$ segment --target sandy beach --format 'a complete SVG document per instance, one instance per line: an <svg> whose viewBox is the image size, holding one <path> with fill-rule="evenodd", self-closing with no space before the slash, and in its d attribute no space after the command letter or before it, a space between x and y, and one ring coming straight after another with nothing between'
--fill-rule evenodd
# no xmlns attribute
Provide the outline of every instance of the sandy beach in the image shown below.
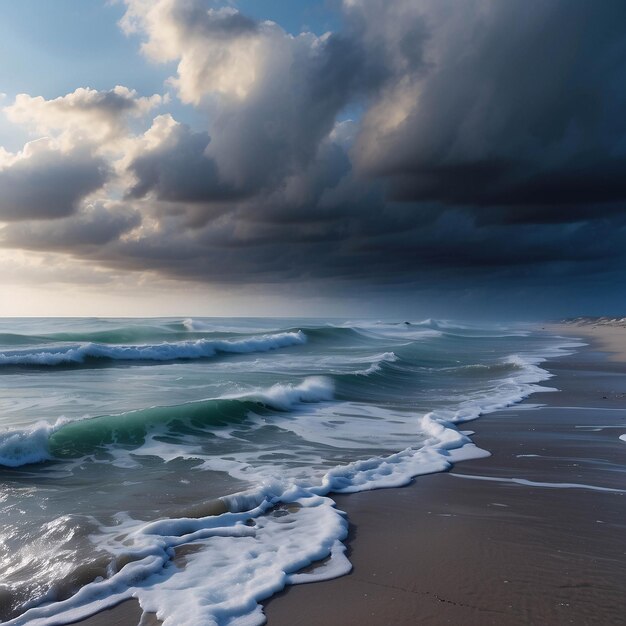
<svg viewBox="0 0 626 626"><path fill-rule="evenodd" d="M626 625L626 289L626 46L626 0L56 0L0 1L0 390L0 626L430 626Z"/></svg>
<svg viewBox="0 0 626 626"><path fill-rule="evenodd" d="M523 403L484 417L467 427L476 429L474 442L493 453L489 458L458 464L450 473L419 477L410 488L364 493L337 498L337 505L347 512L354 528L350 543L353 574L340 580L288 589L265 604L269 625L414 624L621 624L626 613L623 591L626 578L624 521L626 512L624 465L626 447L618 438L626 428L626 364L607 360L591 346L572 356L551 361L547 368L556 376L545 384L557 387L560 392L535 394ZM615 350L626 348L626 329L610 329L611 336L622 340ZM618 491L596 491L598 485Z"/></svg>
<svg viewBox="0 0 626 626"><path fill-rule="evenodd" d="M593 322L591 317L588 321L569 324L555 327L557 331L561 331L565 334L572 334L586 337L594 347L605 352L609 361L626 363L626 323L621 321L607 322L599 324Z"/></svg>
<svg viewBox="0 0 626 626"><path fill-rule="evenodd" d="M623 624L626 606L623 592L626 584L626 487L625 474L626 444L618 438L626 431L626 328L592 329L564 326L562 333L589 338L590 346L570 356L552 360L546 367L556 376L546 383L560 391L535 394L519 405L485 416L465 427L475 431L474 442L493 453L487 458L458 464L451 472L418 477L410 487L366 492L336 498L337 506L347 513L351 526L347 552L354 567L350 575L326 582L289 587L263 604L270 626L460 624ZM131 601L81 622L86 626L136 625L141 615L137 605ZM598 350L612 349L612 360ZM143 620L142 625L159 623L152 618Z"/></svg>

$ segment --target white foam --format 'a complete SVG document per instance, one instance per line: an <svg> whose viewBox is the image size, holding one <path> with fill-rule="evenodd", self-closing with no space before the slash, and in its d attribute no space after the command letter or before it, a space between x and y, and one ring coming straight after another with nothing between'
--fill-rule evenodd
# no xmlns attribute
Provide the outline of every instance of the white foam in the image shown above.
<svg viewBox="0 0 626 626"><path fill-rule="evenodd" d="M373 356L368 358L368 360L371 360L369 367L363 370L356 371L355 374L367 376L374 373L381 371L381 365L386 362L388 363L397 361L398 359L397 355L393 352L386 352L381 354Z"/></svg>
<svg viewBox="0 0 626 626"><path fill-rule="evenodd" d="M285 491L280 484L265 486L262 501L254 508L246 511L196 519L180 518L145 524L121 515L118 525L104 529L98 542L127 563L108 578L87 585L67 600L35 608L6 624L37 626L78 620L128 598L135 597L144 611L156 613L166 626L229 624L240 626L263 623L264 619L258 602L281 589L289 582L304 582L350 571L340 542L347 536L347 522L329 498L312 494L293 487ZM191 544L200 551L185 555L185 566L176 566L172 561L177 547ZM291 575L314 562L328 557L328 563L308 574ZM282 501L283 505L278 509L272 508Z"/></svg>
<svg viewBox="0 0 626 626"><path fill-rule="evenodd" d="M313 403L333 400L334 384L329 378L321 377L308 377L301 383L297 385L289 384L275 384L268 390L235 395L222 396L223 399L233 398L253 401L261 403L271 408L286 411L301 403Z"/></svg>
<svg viewBox="0 0 626 626"><path fill-rule="evenodd" d="M287 584L299 584L329 580L348 574L352 569L352 565L345 554L346 550L346 546L340 541L336 540L331 547L329 558L321 564L316 566L313 571L290 574L287 578Z"/></svg>
<svg viewBox="0 0 626 626"><path fill-rule="evenodd" d="M339 449L364 450L380 449L393 450L403 449L408 441L420 446L425 436L420 429L419 416L409 411L397 411L355 402L334 402L330 404L326 403L282 416L272 416L272 425L294 433L304 440Z"/></svg>
<svg viewBox="0 0 626 626"><path fill-rule="evenodd" d="M145 612L153 612L168 626L214 625L249 626L265 622L259 602L291 583L306 582L347 572L349 567L341 542L347 535L347 522L327 494L332 492L349 493L363 490L406 485L417 475L447 470L457 461L489 455L453 426L513 403L542 388L535 385L551 375L537 366L544 358L518 354L519 370L489 391L462 401L455 410L432 412L415 418L415 435L426 438L417 445L392 454L359 460L304 479L286 475L271 477L256 488L223 499L231 512L211 517L165 519L147 523L121 515L117 525L105 529L93 540L125 564L107 578L87 585L69 599L34 608L8 623L14 625L47 626L79 620L134 596ZM237 396L280 409L289 409L294 403L321 402L332 399L332 387L327 379L311 377L299 385L282 385ZM206 463L208 469L222 469L237 477L243 465L235 456ZM187 544L199 550L186 555L184 564L174 561L176 549ZM614 491L599 487L566 483L527 483L538 486L587 488ZM311 572L301 573L305 566L328 559ZM255 467L249 465L247 478L260 476ZM525 479L500 479L507 482L519 482Z"/></svg>
<svg viewBox="0 0 626 626"><path fill-rule="evenodd" d="M232 512L210 517L165 519L147 523L121 515L118 524L103 530L93 541L126 564L108 578L86 585L69 599L34 608L8 623L14 625L44 626L78 620L134 596L145 612L155 612L165 625L228 624L240 626L263 623L264 619L258 602L287 585L325 579L346 573L350 568L342 542L347 533L347 522L327 494L332 491L348 493L361 490L404 485L415 475L445 470L459 460L487 455L454 428L425 415L422 425L429 438L419 449L408 448L396 454L359 461L328 471L316 485L271 479L259 487L223 499ZM187 555L185 567L173 565L176 547L190 544L200 551ZM299 571L311 563L326 560L306 574Z"/></svg>
<svg viewBox="0 0 626 626"><path fill-rule="evenodd" d="M419 341L425 339L441 337L443 333L442 331L435 329L412 326L400 325L365 324L353 327L356 332L370 338L380 338L397 340L402 341Z"/></svg>
<svg viewBox="0 0 626 626"><path fill-rule="evenodd" d="M273 355L271 362L260 358L244 361L223 359L212 364L212 371L222 373L234 374L249 371L290 375L295 370L326 375L342 375L349 374L367 376L381 370L384 363L390 363L398 361L398 357L392 352L377 353L354 356L345 353L329 355L284 351Z"/></svg>
<svg viewBox="0 0 626 626"><path fill-rule="evenodd" d="M52 459L49 450L49 436L68 422L63 417L53 424L45 422L39 422L28 428L0 432L0 466L13 467L34 463L39 463Z"/></svg>
<svg viewBox="0 0 626 626"><path fill-rule="evenodd" d="M619 439L622 441L626 442L626 434L623 434L619 436Z"/></svg>
<svg viewBox="0 0 626 626"><path fill-rule="evenodd" d="M495 324L488 329L483 325L469 324L456 321L429 318L422 320L416 320L392 323L381 320L376 321L366 320L350 320L340 325L340 327L348 327L361 332L370 331L381 336L390 338L401 337L416 339L441 336L445 334L452 335L468 335L474 338L485 337L485 338L524 337L531 334L530 330L519 328L514 329L509 326Z"/></svg>
<svg viewBox="0 0 626 626"><path fill-rule="evenodd" d="M484 481L513 483L524 486L538 487L558 489L583 489L603 492L626 493L626 490L579 483L563 483L541 482L520 478L510 478L472 475L451 473L450 475L460 478Z"/></svg>
<svg viewBox="0 0 626 626"><path fill-rule="evenodd" d="M217 322L213 320L210 322L188 318L182 321L182 324L187 331L192 332L202 332L241 333L243 329L247 332L262 333L268 331L267 327L244 325L246 326L236 325L230 325Z"/></svg>
<svg viewBox="0 0 626 626"><path fill-rule="evenodd" d="M194 341L168 342L157 344L129 345L112 345L93 343L80 344L69 347L64 346L41 349L36 352L21 350L13 350L0 353L0 365L22 365L53 366L62 364L83 363L89 358L131 361L168 361L184 359L195 359L212 357L219 353L243 353L264 352L284 347L299 345L306 343L306 335L301 331L270 334L250 337L243 339L229 339L217 340L201 339Z"/></svg>
<svg viewBox="0 0 626 626"><path fill-rule="evenodd" d="M231 394L185 403L189 405L200 404L214 400L237 400L255 402L279 411L288 411L301 404L321 403L332 400L334 392L333 381L325 377L307 377L299 384L276 384L269 388L238 394ZM0 432L0 466L14 467L54 460L49 448L50 436L64 426L74 421L87 421L92 418L85 416L76 420L61 418L52 424L42 421L28 428ZM131 451L113 446L108 450L113 460L102 461L123 468L134 468L138 465L129 457L129 453L142 456L155 455L167 462L177 458L203 458L199 448L194 448L187 444L183 448L154 440L157 435L165 434L161 429L157 429L147 435L145 443L139 448ZM121 415L131 418L137 411L130 411Z"/></svg>
<svg viewBox="0 0 626 626"><path fill-rule="evenodd" d="M182 322L185 329L191 332L201 331L206 330L214 330L216 326L195 320L191 318L187 318Z"/></svg>

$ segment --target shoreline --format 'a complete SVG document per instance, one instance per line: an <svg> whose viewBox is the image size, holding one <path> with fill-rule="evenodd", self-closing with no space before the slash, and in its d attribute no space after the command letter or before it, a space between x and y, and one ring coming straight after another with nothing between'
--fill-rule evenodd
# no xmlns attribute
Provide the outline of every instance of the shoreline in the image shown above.
<svg viewBox="0 0 626 626"><path fill-rule="evenodd" d="M335 497L338 507L347 512L351 525L348 555L354 566L351 575L326 583L288 588L264 603L269 626L312 626L323 622L326 626L373 625L391 623L398 625L425 624L620 624L626 611L622 582L626 580L625 547L626 492L594 490L594 486L624 490L624 443L617 438L626 428L626 363L597 353L604 346L582 328L562 325L549 331L592 340L573 355L552 359L543 366L555 376L542 384L560 391L536 393L520 403L485 416L467 426L477 429L471 440L492 453L490 457L457 464L449 472L417 477L409 487ZM626 356L626 329L622 329L619 347ZM611 421L623 424L623 430L602 428Z"/></svg>
<svg viewBox="0 0 626 626"><path fill-rule="evenodd" d="M333 496L338 508L347 512L350 523L347 554L354 567L349 575L328 581L288 587L262 603L269 626L316 625L438 624L619 623L626 610L620 580L626 580L623 556L626 492L594 490L594 486L622 490L625 444L617 438L626 430L626 364L596 352L604 346L584 327L559 325L558 334L589 337L593 343L571 356L552 359L543 365L556 376L543 384L561 389L555 393L536 393L520 403L465 424L464 430L477 429L472 441L493 453L491 457L457 464L449 472L417 477L410 486ZM86 626L132 626L142 617L137 602L131 600L76 623ZM592 430L608 424L607 417L624 424L623 430ZM142 626L159 624L153 615L143 619ZM620 337L626 359L626 328ZM511 478L531 481L527 484L511 482Z"/></svg>

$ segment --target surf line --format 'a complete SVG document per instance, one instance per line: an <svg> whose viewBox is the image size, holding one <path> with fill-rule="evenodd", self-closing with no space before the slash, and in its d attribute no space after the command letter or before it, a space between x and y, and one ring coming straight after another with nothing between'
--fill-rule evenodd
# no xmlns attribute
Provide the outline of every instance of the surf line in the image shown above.
<svg viewBox="0 0 626 626"><path fill-rule="evenodd" d="M531 481L527 479L517 478L503 478L483 476L464 474L460 474L449 472L449 475L459 478L488 481L513 483L524 486L528 486L550 488L577 488L605 492L626 493L626 490L575 483L559 483L539 482Z"/></svg>

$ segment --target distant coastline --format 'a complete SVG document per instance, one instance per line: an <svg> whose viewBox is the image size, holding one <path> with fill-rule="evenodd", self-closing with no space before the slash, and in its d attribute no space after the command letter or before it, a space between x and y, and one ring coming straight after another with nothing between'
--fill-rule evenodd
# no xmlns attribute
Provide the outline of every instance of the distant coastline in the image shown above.
<svg viewBox="0 0 626 626"><path fill-rule="evenodd" d="M618 362L626 361L626 317L615 317L603 316L599 317L587 316L565 319L559 324L552 326L550 330L576 334L592 342L593 346L606 353L609 361Z"/></svg>
<svg viewBox="0 0 626 626"><path fill-rule="evenodd" d="M626 328L626 317L591 316L581 316L579 317L563 319L561 323L574 326L605 326Z"/></svg>

